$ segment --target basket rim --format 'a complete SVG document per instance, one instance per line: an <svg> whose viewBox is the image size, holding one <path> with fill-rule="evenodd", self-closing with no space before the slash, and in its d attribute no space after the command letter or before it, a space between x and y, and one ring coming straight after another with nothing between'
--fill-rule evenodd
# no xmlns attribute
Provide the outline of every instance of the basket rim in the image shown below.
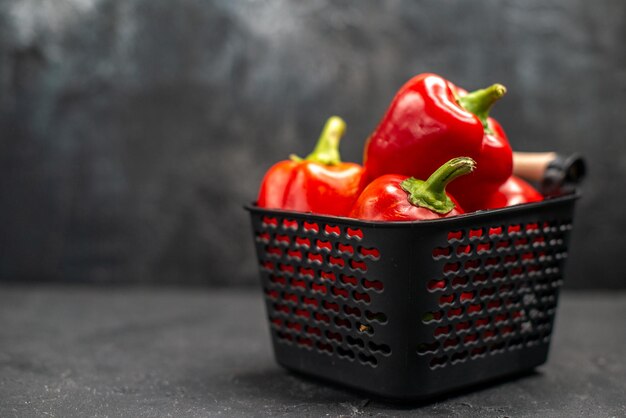
<svg viewBox="0 0 626 418"><path fill-rule="evenodd" d="M531 212L536 208L555 206L567 202L578 200L581 196L581 192L577 189L571 193L566 194L553 197L547 197L544 201L516 205L497 209L481 210L452 217L446 218L427 220L405 221L369 221L346 217L317 214L310 212L302 212L289 210L264 208L256 206L256 201L246 205L244 205L244 209L252 213L268 213L277 214L287 217L292 217L329 223L337 222L357 226L375 228L407 228L445 223L451 223L457 221L466 221L479 220L486 217L503 214L510 212Z"/></svg>

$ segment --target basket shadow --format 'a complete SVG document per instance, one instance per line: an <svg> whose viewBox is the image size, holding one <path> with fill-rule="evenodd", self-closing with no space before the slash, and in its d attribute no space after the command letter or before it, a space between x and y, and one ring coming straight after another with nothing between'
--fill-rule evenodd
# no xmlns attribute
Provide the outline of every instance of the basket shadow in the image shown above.
<svg viewBox="0 0 626 418"><path fill-rule="evenodd" d="M489 380L479 383L456 389L434 396L424 399L415 400L389 399L373 397L373 401L381 403L388 408L400 410L410 410L448 401L458 401L467 396L480 394L482 392L497 391L499 387L505 384L515 384L515 382L527 379L542 378L542 372L534 369L532 369Z"/></svg>
<svg viewBox="0 0 626 418"><path fill-rule="evenodd" d="M469 386L426 399L417 400L395 399L384 398L317 377L278 367L238 373L235 378L238 392L247 397L289 405L308 403L323 404L330 404L349 403L358 409L365 411L369 409L414 410L450 400L457 400L467 395L493 390L503 384L514 384L517 380L541 378L542 372L533 369Z"/></svg>
<svg viewBox="0 0 626 418"><path fill-rule="evenodd" d="M300 404L305 403L328 404L360 401L365 399L357 393L342 386L298 373L276 366L265 368L261 370L252 370L239 372L234 376L233 380L237 388L237 393L249 398L256 398L286 404Z"/></svg>

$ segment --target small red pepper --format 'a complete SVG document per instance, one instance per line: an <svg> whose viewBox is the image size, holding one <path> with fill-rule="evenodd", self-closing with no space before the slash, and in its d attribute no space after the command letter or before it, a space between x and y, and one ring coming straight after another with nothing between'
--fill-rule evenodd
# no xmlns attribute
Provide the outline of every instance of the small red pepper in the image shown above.
<svg viewBox="0 0 626 418"><path fill-rule="evenodd" d="M367 220L386 221L407 221L445 218L465 213L453 197L446 193L445 188L450 182L458 177L471 173L476 166L475 161L468 157L458 157L447 162L440 167L425 181L403 175L391 174L383 175L372 182L363 190L350 213L350 217Z"/></svg>
<svg viewBox="0 0 626 418"><path fill-rule="evenodd" d="M345 131L345 123L340 117L332 116L326 123L314 151L304 159L292 155L290 160L281 161L270 168L263 179L257 201L257 206L266 208L290 210L338 216L346 216L357 198L359 190L363 169L360 165L353 163L341 162L340 155L338 150L339 142Z"/></svg>
<svg viewBox="0 0 626 418"><path fill-rule="evenodd" d="M485 204L483 209L494 209L521 204L542 201L543 197L539 192L528 183L520 178L512 175L503 185L501 185L497 192L492 194Z"/></svg>
<svg viewBox="0 0 626 418"><path fill-rule="evenodd" d="M425 178L444 162L457 155L466 155L477 160L477 171L452 185L451 190L463 205L467 202L472 207L483 202L492 193L511 175L512 165L511 149L500 125L487 116L491 106L507 92L503 85L497 84L468 94L450 82L435 74L421 74L408 81L396 94L382 120L367 141L364 153L365 183L385 174L395 173Z"/></svg>

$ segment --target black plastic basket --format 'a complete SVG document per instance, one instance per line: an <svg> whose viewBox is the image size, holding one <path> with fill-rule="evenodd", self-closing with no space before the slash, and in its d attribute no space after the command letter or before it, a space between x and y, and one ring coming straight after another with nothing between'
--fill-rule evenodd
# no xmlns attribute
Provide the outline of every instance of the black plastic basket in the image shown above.
<svg viewBox="0 0 626 418"><path fill-rule="evenodd" d="M546 361L568 245L577 193L526 205L476 213L441 220L409 222L365 222L352 219L249 207L275 355L278 363L289 369L316 376L387 398L421 400L466 386L531 369Z"/></svg>

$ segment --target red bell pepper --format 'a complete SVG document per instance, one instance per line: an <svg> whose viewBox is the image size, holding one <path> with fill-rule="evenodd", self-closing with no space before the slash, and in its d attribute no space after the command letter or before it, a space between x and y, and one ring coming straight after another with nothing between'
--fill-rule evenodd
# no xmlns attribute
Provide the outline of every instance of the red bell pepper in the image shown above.
<svg viewBox="0 0 626 418"><path fill-rule="evenodd" d="M539 192L528 183L520 178L512 175L503 185L501 185L497 192L492 194L486 202L485 201L484 209L494 209L521 204L542 201L543 197Z"/></svg>
<svg viewBox="0 0 626 418"><path fill-rule="evenodd" d="M363 169L359 164L342 162L338 150L339 142L345 131L345 123L341 118L334 116L327 121L316 146L313 152L304 159L292 155L290 160L281 161L270 168L263 179L257 201L259 207L290 210L338 216L346 216L357 198L359 190Z"/></svg>
<svg viewBox="0 0 626 418"><path fill-rule="evenodd" d="M444 162L457 155L466 155L477 160L477 170L451 187L462 205L466 200L473 210L475 201L480 201L495 191L511 175L512 163L511 150L503 130L498 123L487 117L489 109L507 90L499 84L469 94L443 78L433 74L421 74L408 81L397 93L380 123L368 139L364 150L365 183L385 174L395 173L425 178Z"/></svg>
<svg viewBox="0 0 626 418"><path fill-rule="evenodd" d="M446 193L445 188L453 180L463 175L471 173L476 166L475 161L468 157L458 157L447 162L440 167L425 181L403 175L391 174L383 175L372 182L363 190L350 213L350 217L367 220L386 221L406 221L445 218L465 213L453 197Z"/></svg>
<svg viewBox="0 0 626 418"><path fill-rule="evenodd" d="M463 89L457 89L458 101L462 107L476 115L483 122L484 134L480 153L476 158L477 168L473 173L458 180L450 185L450 191L454 194L465 209L469 211L484 209L487 201L507 180L511 176L513 168L513 153L507 137L501 125L494 119L488 116L489 109L493 103L489 95L503 95L507 90L502 86L497 84L484 90L478 90L468 94Z"/></svg>

